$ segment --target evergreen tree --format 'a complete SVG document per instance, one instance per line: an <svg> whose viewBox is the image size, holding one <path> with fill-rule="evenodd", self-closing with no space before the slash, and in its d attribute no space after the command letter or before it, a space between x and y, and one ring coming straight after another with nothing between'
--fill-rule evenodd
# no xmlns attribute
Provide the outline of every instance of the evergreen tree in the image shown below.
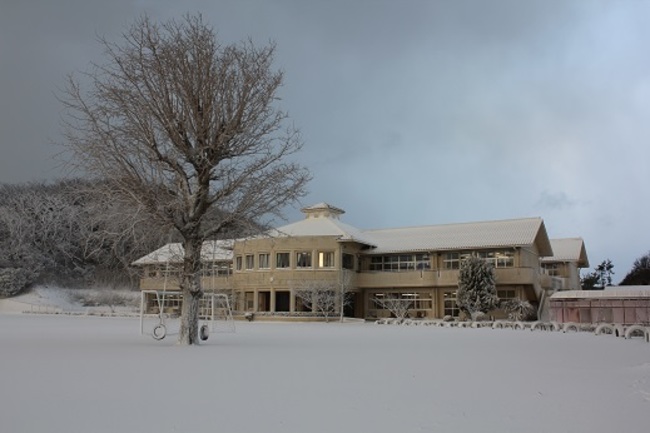
<svg viewBox="0 0 650 433"><path fill-rule="evenodd" d="M581 285L583 290L602 290L607 286L612 286L612 275L614 275L613 268L614 266L610 258L602 261L599 265L595 267L593 272L587 274L581 278Z"/></svg>
<svg viewBox="0 0 650 433"><path fill-rule="evenodd" d="M614 265L612 263L610 259L606 259L599 265L595 269L599 277L599 284L603 289L607 286L612 286L612 275L614 275L613 269Z"/></svg>
<svg viewBox="0 0 650 433"><path fill-rule="evenodd" d="M581 284L582 290L595 290L599 288L595 287L599 280L599 275L595 272L591 272L581 277Z"/></svg>
<svg viewBox="0 0 650 433"><path fill-rule="evenodd" d="M473 255L462 261L460 268L458 280L457 304L460 310L470 315L473 320L477 317L479 313L486 313L498 307L498 299L495 282L495 273L493 265L474 255Z"/></svg>

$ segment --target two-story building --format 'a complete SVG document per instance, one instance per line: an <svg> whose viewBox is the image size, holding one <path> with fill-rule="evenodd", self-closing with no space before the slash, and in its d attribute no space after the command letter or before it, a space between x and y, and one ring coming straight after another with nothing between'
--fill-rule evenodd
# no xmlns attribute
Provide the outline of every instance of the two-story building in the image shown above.
<svg viewBox="0 0 650 433"><path fill-rule="evenodd" d="M549 240L542 218L526 218L509 220L371 230L362 230L340 221L343 210L324 203L302 209L305 219L278 228L260 236L232 241L205 242L203 255L205 263L203 281L206 290L229 290L236 295L236 309L241 312L281 313L285 315L298 314L306 309L295 292L317 281L328 284L335 290L345 291L351 300L344 313L349 316L363 318L387 317L390 313L376 300L389 297L410 300L410 317L435 318L460 315L455 302L459 269L463 259L474 253L495 266L498 296L502 299L518 298L530 301L534 306L544 305L547 292L579 288L579 268L589 266L582 239ZM178 286L170 281L182 252L177 244L170 244L134 262L145 269L141 288L162 290L162 283L168 288Z"/></svg>

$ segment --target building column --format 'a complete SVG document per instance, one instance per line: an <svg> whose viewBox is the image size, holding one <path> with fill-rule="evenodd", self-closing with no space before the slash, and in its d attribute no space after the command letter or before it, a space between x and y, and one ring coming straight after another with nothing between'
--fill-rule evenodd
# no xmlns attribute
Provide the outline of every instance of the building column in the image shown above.
<svg viewBox="0 0 650 433"><path fill-rule="evenodd" d="M271 288L270 291L270 300L269 311L273 313L274 311L275 313L276 299L276 292L274 288Z"/></svg>
<svg viewBox="0 0 650 433"><path fill-rule="evenodd" d="M294 289L290 289L290 311L291 313L295 313L296 311L296 303L295 298Z"/></svg>

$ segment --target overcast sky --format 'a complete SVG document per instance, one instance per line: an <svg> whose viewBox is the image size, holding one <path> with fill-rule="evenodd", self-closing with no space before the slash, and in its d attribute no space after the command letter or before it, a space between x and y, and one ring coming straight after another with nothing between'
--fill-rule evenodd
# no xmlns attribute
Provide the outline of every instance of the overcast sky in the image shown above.
<svg viewBox="0 0 650 433"><path fill-rule="evenodd" d="M96 34L119 42L120 33L142 12L159 21L200 11L225 43L250 37L258 44L277 42L276 66L285 71L285 85L281 90L282 104L303 134L305 146L300 158L314 175L304 205L325 201L346 210L343 221L364 229L542 216L551 238L583 236L592 267L606 258L613 259L616 283L629 271L634 259L650 251L650 24L650 1L549 0L533 1L509 0L389 1L221 0L0 0L0 182L11 183L53 179L64 176L56 161L60 106L55 96L67 73L86 69L90 61L102 61ZM290 221L301 217L298 211L288 210Z"/></svg>

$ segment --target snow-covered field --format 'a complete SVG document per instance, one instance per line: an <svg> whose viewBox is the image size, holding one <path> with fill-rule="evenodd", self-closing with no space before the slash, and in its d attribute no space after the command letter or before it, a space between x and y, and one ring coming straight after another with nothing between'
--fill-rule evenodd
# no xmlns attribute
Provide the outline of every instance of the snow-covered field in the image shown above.
<svg viewBox="0 0 650 433"><path fill-rule="evenodd" d="M650 432L650 346L641 339L627 340L605 335L481 329L456 329L344 323L317 323L305 324L238 322L236 334L214 334L200 347L178 347L173 337L158 341L139 333L139 319L27 314L0 314L0 431L5 432L329 432Z"/></svg>

